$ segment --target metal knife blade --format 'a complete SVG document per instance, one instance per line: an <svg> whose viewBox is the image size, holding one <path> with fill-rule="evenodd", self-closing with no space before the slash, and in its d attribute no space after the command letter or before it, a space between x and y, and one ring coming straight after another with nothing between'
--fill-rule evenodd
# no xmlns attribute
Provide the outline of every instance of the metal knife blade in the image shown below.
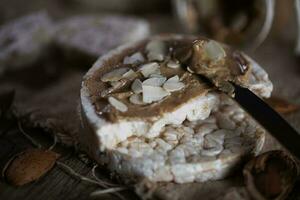
<svg viewBox="0 0 300 200"><path fill-rule="evenodd" d="M285 120L265 102L254 94L249 89L233 84L235 88L235 95L234 99L259 123L287 149L299 159L300 159L300 136L298 132Z"/></svg>

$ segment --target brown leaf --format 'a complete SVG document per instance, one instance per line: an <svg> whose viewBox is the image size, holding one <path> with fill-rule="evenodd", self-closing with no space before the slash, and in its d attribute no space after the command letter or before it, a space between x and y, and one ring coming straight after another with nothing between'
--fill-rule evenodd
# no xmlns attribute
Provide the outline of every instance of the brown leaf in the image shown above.
<svg viewBox="0 0 300 200"><path fill-rule="evenodd" d="M5 177L9 183L16 186L20 186L29 183L38 179L49 171L54 165L59 156L60 155L52 151L37 149L29 149L25 151L15 156L15 157L9 164L5 172Z"/></svg>
<svg viewBox="0 0 300 200"><path fill-rule="evenodd" d="M266 102L278 112L282 114L288 114L297 111L300 107L300 105L293 104L281 98L277 97L272 97L266 100Z"/></svg>
<svg viewBox="0 0 300 200"><path fill-rule="evenodd" d="M283 200L287 198L293 187L299 173L299 169L297 163L292 156L283 151L278 150L267 152L256 157L246 164L244 168L243 173L245 180L246 187L249 193L253 199L258 200L272 199L277 200Z"/></svg>

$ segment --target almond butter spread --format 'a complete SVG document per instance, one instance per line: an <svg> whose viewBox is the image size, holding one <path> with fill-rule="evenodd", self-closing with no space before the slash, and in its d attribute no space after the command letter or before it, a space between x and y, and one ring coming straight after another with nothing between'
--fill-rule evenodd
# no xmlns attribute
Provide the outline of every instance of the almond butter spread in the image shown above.
<svg viewBox="0 0 300 200"><path fill-rule="evenodd" d="M156 117L175 110L189 101L197 97L206 95L208 91L217 89L206 80L201 78L197 74L202 75L207 78L218 87L227 92L226 85L230 85L230 81L242 85L246 84L248 71L250 71L246 61L240 53L231 50L227 47L221 45L214 41L202 38L197 40L191 37L168 40L145 40L129 48L121 50L105 60L97 70L85 78L84 83L88 89L97 114L109 121L115 122L122 119L135 119L152 120Z"/></svg>
<svg viewBox="0 0 300 200"><path fill-rule="evenodd" d="M233 82L239 85L244 86L248 86L248 75L251 70L247 61L240 52L234 51L227 46L221 44L215 41L211 40L203 39L199 39L201 40L196 40L191 44L185 47L176 49L172 55L176 58L193 72L197 74L202 75L207 78L217 87L223 91L229 94L233 94L234 87L229 82Z"/></svg>

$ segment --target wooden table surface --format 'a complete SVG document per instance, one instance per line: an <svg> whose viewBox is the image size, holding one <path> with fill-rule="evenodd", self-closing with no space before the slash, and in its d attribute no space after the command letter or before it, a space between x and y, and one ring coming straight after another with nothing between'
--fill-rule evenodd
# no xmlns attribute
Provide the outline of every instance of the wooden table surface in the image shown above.
<svg viewBox="0 0 300 200"><path fill-rule="evenodd" d="M44 176L37 181L20 187L15 187L8 184L2 179L0 182L0 199L3 200L13 199L17 200L22 199L26 200L43 199L62 199L66 200L77 199L89 199L90 193L101 188L92 184L83 182L73 177L57 166L56 166ZM16 124L9 130L0 136L0 166L2 167L6 158L24 149L34 147L21 133ZM54 150L63 156L58 160L69 166L77 172L86 177L92 178L91 169L92 171L92 164L86 164L83 159L80 158L73 148L64 147L57 144ZM44 134L41 134L44 130L36 129L25 129L26 133L30 135L46 147L52 143L52 139ZM134 193L130 191L126 191L121 193L124 197L128 197L128 199L138 199ZM102 195L100 199L120 199L113 195ZM103 177L108 179L110 177Z"/></svg>

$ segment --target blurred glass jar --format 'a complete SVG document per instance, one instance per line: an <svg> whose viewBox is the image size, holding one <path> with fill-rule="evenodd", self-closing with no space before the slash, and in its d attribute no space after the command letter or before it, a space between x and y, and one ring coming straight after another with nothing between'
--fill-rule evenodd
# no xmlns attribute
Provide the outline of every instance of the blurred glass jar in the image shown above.
<svg viewBox="0 0 300 200"><path fill-rule="evenodd" d="M248 48L255 48L262 43L270 31L273 21L275 0L173 0L175 13L184 31L184 32L192 34L202 33L213 39L233 45Z"/></svg>

